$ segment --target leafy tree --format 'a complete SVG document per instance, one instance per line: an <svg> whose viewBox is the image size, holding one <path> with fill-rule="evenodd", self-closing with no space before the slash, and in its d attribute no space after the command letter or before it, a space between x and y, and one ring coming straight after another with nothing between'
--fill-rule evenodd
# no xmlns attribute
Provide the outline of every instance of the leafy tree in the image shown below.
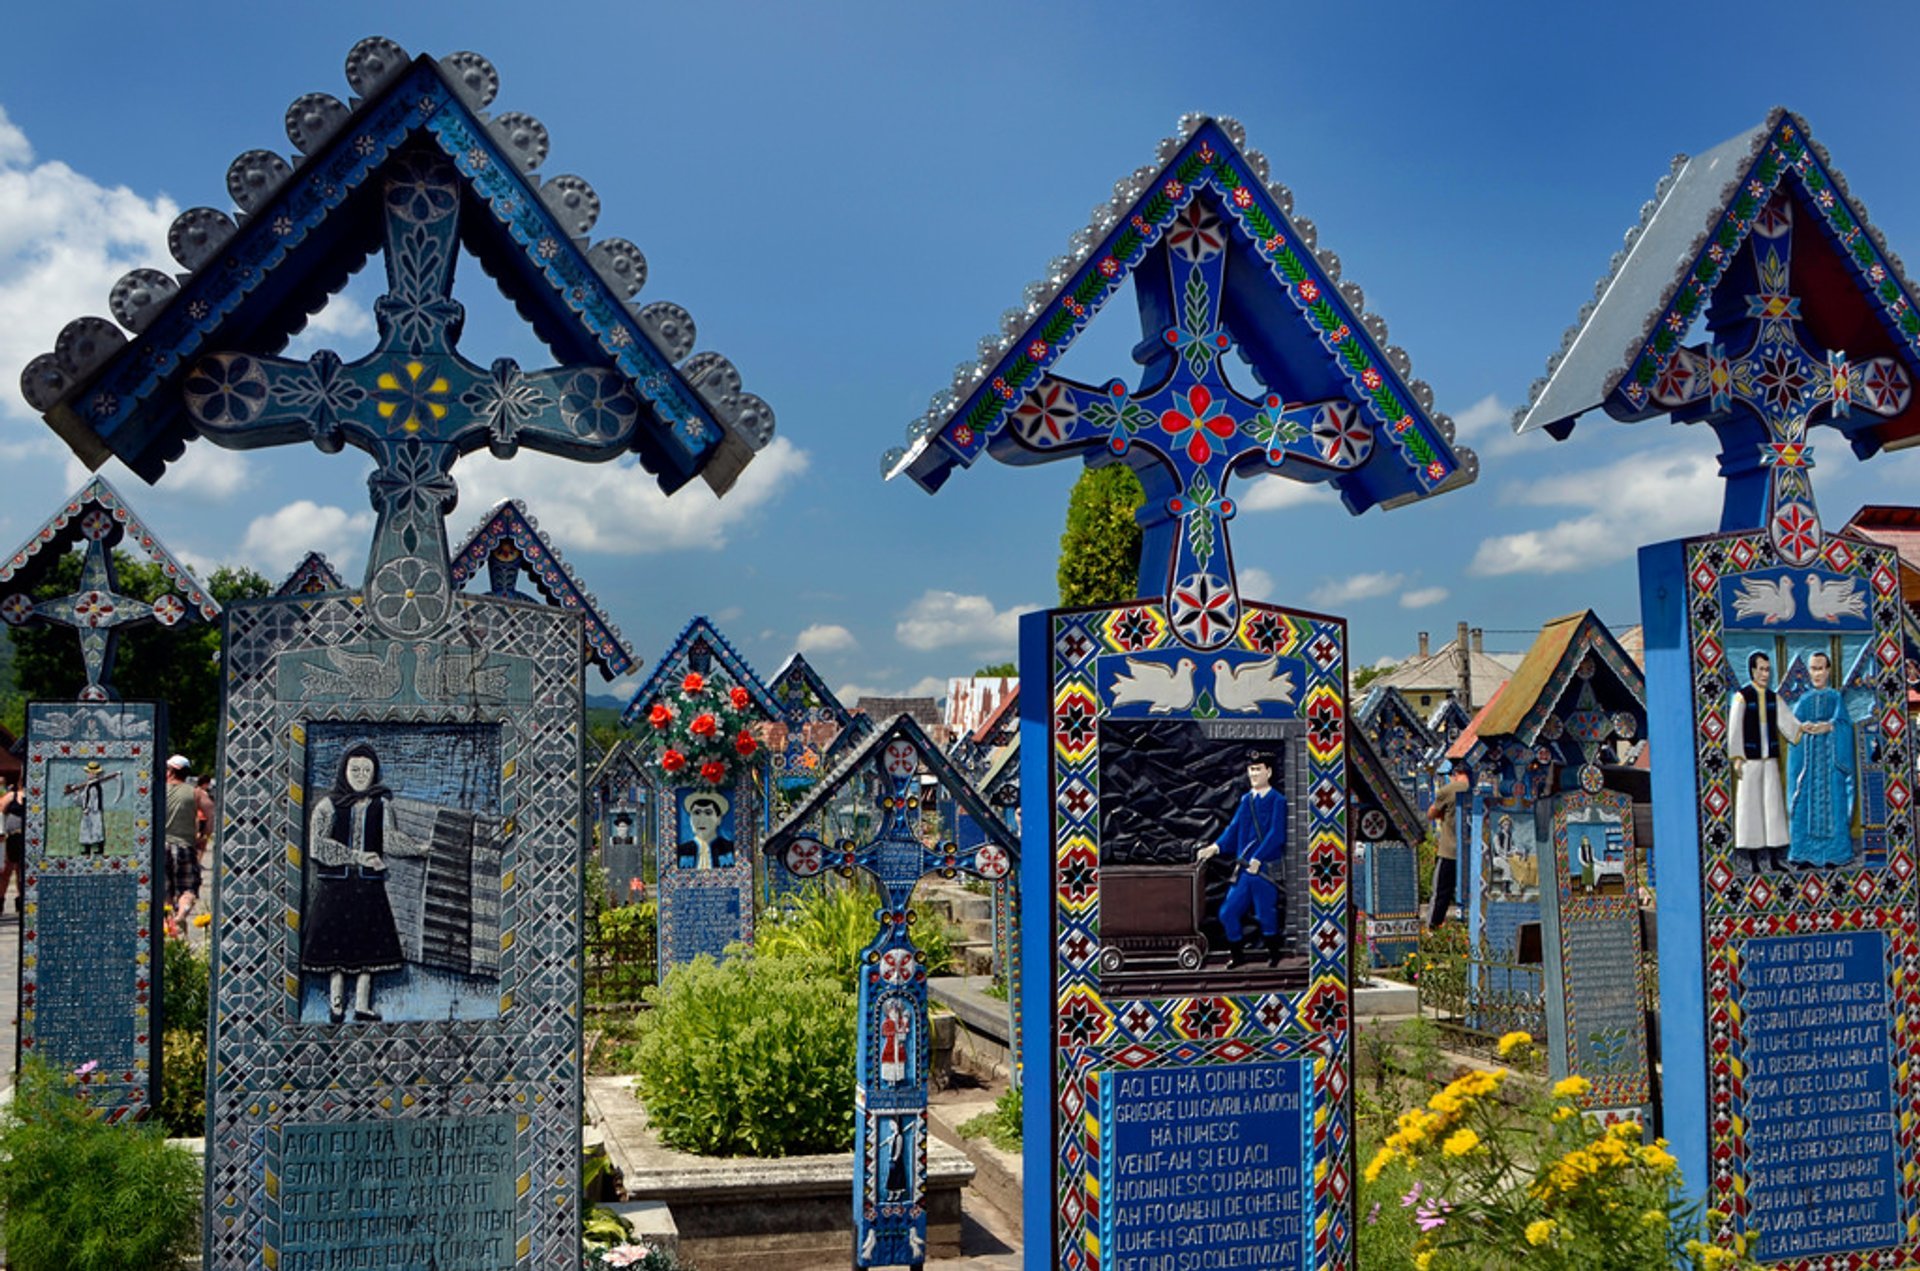
<svg viewBox="0 0 1920 1271"><path fill-rule="evenodd" d="M1366 666L1359 669L1354 675L1353 686L1355 691L1364 690L1375 680L1398 668L1396 664L1389 663L1373 666Z"/></svg>
<svg viewBox="0 0 1920 1271"><path fill-rule="evenodd" d="M1013 677L1018 674L1017 663L1010 661L981 666L972 673L975 678Z"/></svg>
<svg viewBox="0 0 1920 1271"><path fill-rule="evenodd" d="M1088 468L1077 480L1071 494L1057 571L1061 605L1070 606L1120 602L1138 595L1142 531L1135 515L1146 499L1136 473L1121 463Z"/></svg>
<svg viewBox="0 0 1920 1271"><path fill-rule="evenodd" d="M211 771L216 756L221 689L219 624L183 624L169 629L152 623L120 632L110 680L123 700L163 700L167 705L169 750L189 756L196 771ZM14 630L13 693L0 717L23 720L25 700L75 700L86 677L75 633L62 626ZM115 551L117 582L120 592L149 602L171 589L159 566ZM209 591L220 604L269 595L273 584L249 568L222 566L204 580ZM31 594L38 600L72 594L79 586L81 553L70 552L53 563Z"/></svg>

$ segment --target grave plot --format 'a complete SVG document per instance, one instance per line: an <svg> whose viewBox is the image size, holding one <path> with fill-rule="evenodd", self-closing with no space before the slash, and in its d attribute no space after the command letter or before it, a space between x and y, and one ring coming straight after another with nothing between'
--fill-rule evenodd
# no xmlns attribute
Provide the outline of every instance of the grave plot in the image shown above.
<svg viewBox="0 0 1920 1271"><path fill-rule="evenodd" d="M185 279L141 269L116 288L113 308L135 339L101 319L79 318L22 376L27 397L89 463L113 456L155 481L193 437L236 448L312 442L328 453L350 445L372 457L375 529L360 587L252 601L229 612L224 649L223 831L214 952L204 1264L211 1269L433 1265L443 1271L572 1265L580 1251L580 1015L583 621L579 611L456 592L444 519L455 503L454 462L482 445L505 457L524 447L591 462L632 455L670 491L699 475L722 492L771 433L772 416L722 357L691 352L691 319L669 302L628 307L644 279L644 257L624 239L589 241L600 200L578 176L536 181L548 134L530 115L487 113L499 84L493 65L472 52L417 60L377 37L348 53L352 103L310 93L285 114L294 162L266 150L242 154L227 174L240 216L202 207L182 214L170 238ZM504 357L483 368L457 350L465 316L452 284L461 248L473 253L563 365L528 372ZM375 348L352 362L324 349L303 362L268 355L377 250L386 270Z"/></svg>
<svg viewBox="0 0 1920 1271"><path fill-rule="evenodd" d="M1906 1123L1920 1030L1904 1002L1916 949L1912 763L1897 560L1890 549L1825 531L1812 496L1816 426L1868 459L1912 433L1920 334L1914 291L1802 120L1778 109L1757 126L1698 156L1677 160L1616 266L1515 424L1565 437L1583 412L1708 424L1718 439L1726 493L1719 533L1643 547L1640 555L1658 867L1664 1127L1691 1188L1721 1215L1717 1239L1745 1238L1758 1261L1796 1268L1905 1264L1920 1252L1920 1170Z"/></svg>
<svg viewBox="0 0 1920 1271"><path fill-rule="evenodd" d="M704 616L691 619L629 702L622 720L639 727L650 770L659 782L656 863L660 973L703 954L719 959L729 944L753 942L756 854L763 823L755 773L766 769L767 755L754 736L755 727L780 717L780 706L748 663Z"/></svg>
<svg viewBox="0 0 1920 1271"><path fill-rule="evenodd" d="M89 1101L111 1120L143 1117L158 1103L163 1009L160 968L169 865L164 843L166 730L164 702L118 702L111 680L118 634L131 626L215 621L221 608L102 478L92 478L0 567L0 616L10 628L68 627L79 637L84 678L75 701L28 703L24 739L24 872L20 967L19 1052L65 1071L96 1063ZM157 565L173 588L149 604L120 592L112 553L121 547ZM84 545L78 591L38 602L31 593L76 545Z"/></svg>
<svg viewBox="0 0 1920 1271"><path fill-rule="evenodd" d="M911 895L922 877L966 874L997 884L1009 878L1018 863L1018 840L992 817L970 785L948 762L909 715L902 714L859 744L833 773L824 776L769 837L767 847L797 879L812 878L830 869L847 876L861 870L878 882L882 900L877 933L863 955L867 970L859 979L860 1034L857 1055L855 1177L853 1201L856 1267L919 1266L926 1260L927 1218L924 1201L928 1127L928 1061L930 1040L925 963L909 932ZM933 795L922 773L988 827L986 841L965 852L953 841L929 842L922 837L922 802ZM830 846L810 829L821 812L844 797L864 798L878 815L872 839L841 838Z"/></svg>
<svg viewBox="0 0 1920 1271"><path fill-rule="evenodd" d="M1554 1077L1578 1074L1593 1083L1581 1106L1645 1119L1653 1098L1645 1016L1639 908L1640 868L1630 792L1642 784L1636 761L1646 728L1645 683L1630 656L1590 611L1547 623L1513 674L1460 739L1477 781L1471 806L1472 859L1464 901L1474 956L1469 967L1467 1020L1477 1030L1494 1036L1515 1026L1545 1037Z"/></svg>
<svg viewBox="0 0 1920 1271"><path fill-rule="evenodd" d="M1025 1031L1027 1238L1030 1266L1146 1269L1172 1257L1265 1267L1346 1266L1352 1261L1351 974L1344 625L1340 620L1241 599L1227 529L1236 508L1231 483L1263 472L1335 484L1352 512L1416 500L1471 482L1477 470L1399 351L1315 236L1231 121L1190 116L1152 164L1126 180L971 367L964 367L885 463L931 491L985 453L1016 465L1066 459L1131 465L1146 490L1140 600L1028 615L1020 633L1025 1018L1050 1025ZM1129 280L1146 330L1141 387L1075 383L1049 369ZM1266 388L1251 398L1229 384L1220 364L1236 348Z"/></svg>
<svg viewBox="0 0 1920 1271"><path fill-rule="evenodd" d="M1347 749L1355 909L1364 938L1365 970L1397 966L1418 950L1420 923L1418 900L1418 845L1425 836L1425 824L1401 784L1356 719L1348 728Z"/></svg>

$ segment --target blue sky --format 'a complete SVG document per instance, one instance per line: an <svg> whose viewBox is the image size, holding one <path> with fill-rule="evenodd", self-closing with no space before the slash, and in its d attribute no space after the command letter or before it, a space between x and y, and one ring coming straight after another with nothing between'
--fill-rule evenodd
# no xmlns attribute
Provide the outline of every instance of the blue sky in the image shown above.
<svg viewBox="0 0 1920 1271"><path fill-rule="evenodd" d="M1271 479L1247 490L1232 532L1245 590L1259 597L1348 614L1356 657L1373 662L1465 618L1514 649L1546 618L1589 606L1615 624L1637 620L1631 554L1640 543L1715 528L1720 499L1709 432L1590 418L1568 443L1510 436L1506 424L1676 151L1704 151L1785 103L1805 116L1895 250L1920 261L1920 167L1911 160L1917 11L1906 6L1658 5L1229 5L1053 4L197 5L187 11L76 1L10 13L0 70L0 540L22 539L84 475L17 395L18 369L74 315L103 312L112 281L135 264L166 268L165 227L188 205L228 206L223 174L234 155L257 146L288 152L281 117L292 98L314 89L347 97L341 63L356 38L385 33L414 53L477 49L501 71L500 109L535 114L554 138L543 174L580 173L603 199L596 236L626 236L649 256L647 299L677 300L777 414L779 439L722 502L695 486L667 501L638 474L535 457L463 460L455 541L500 497L521 496L649 663L694 612L710 613L766 675L802 646L833 684L899 693L1012 655L1015 615L1054 601L1053 563L1074 465L963 470L938 496L879 479L879 458L1111 189L1191 110L1235 116L1357 281L1484 462L1478 486L1396 512L1350 517L1332 499ZM361 458L293 448L236 455L201 444L156 488L108 469L169 544L192 561L249 563L276 577L316 545L357 578L370 523ZM1815 485L1829 525L1865 501L1908 501L1920 458L1896 453L1864 465L1827 443ZM462 269L468 357L548 364L478 269ZM1113 308L1094 324L1063 369L1095 381L1132 372L1133 313ZM373 340L364 274L300 341L358 356Z"/></svg>

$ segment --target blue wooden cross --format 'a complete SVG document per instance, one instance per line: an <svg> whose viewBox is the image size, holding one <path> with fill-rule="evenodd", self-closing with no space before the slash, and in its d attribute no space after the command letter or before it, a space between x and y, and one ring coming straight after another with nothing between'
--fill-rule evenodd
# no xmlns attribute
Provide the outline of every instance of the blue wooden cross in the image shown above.
<svg viewBox="0 0 1920 1271"><path fill-rule="evenodd" d="M202 434L225 447L250 448L310 441L328 453L352 445L372 455L377 468L368 482L378 522L364 580L370 616L388 634L409 639L439 630L453 610L445 521L459 494L449 471L458 457L483 445L508 458L522 445L580 460L608 460L628 447L641 417L641 402L621 373L584 365L524 373L512 359L500 359L484 370L455 351L466 315L451 293L459 242L462 183L451 161L422 148L395 161L385 175L382 194L387 292L374 303L380 338L373 352L350 364L326 349L303 362L234 351L202 358L182 384L187 411Z"/></svg>
<svg viewBox="0 0 1920 1271"><path fill-rule="evenodd" d="M1146 493L1140 594L1165 594L1177 636L1191 646L1206 650L1226 643L1238 625L1239 602L1226 529L1236 507L1226 490L1233 475L1271 473L1311 480L1357 468L1373 449L1373 428L1347 396L1291 404L1274 392L1249 398L1227 381L1221 362L1234 342L1223 326L1222 305L1227 292L1228 234L1208 192L1191 197L1166 234L1165 270L1140 269L1135 276L1144 340L1134 354L1145 366L1138 392L1117 378L1101 389L1049 374L1041 378L988 447L994 458L1013 464L1037 463L1102 450L1135 468ZM1309 306L1322 298L1316 284L1307 279L1300 294Z"/></svg>
<svg viewBox="0 0 1920 1271"><path fill-rule="evenodd" d="M110 681L118 634L124 628L154 622L170 627L193 616L208 622L218 618L221 609L208 593L132 514L116 491L104 478L94 477L0 568L0 585L15 580L50 548L64 551L76 535L86 543L78 589L70 594L37 602L23 590L0 598L0 618L10 627L46 625L71 627L78 634L86 679L78 700L107 701L117 698ZM128 533L181 594L170 591L148 603L119 591L112 551Z"/></svg>
<svg viewBox="0 0 1920 1271"><path fill-rule="evenodd" d="M926 1258L925 1176L927 1155L929 1030L925 962L909 931L911 895L921 878L965 873L997 884L1010 877L1018 857L1017 840L905 713L861 744L836 771L821 780L768 840L767 849L800 878L815 877L830 868L850 877L857 868L872 876L880 888L879 932L863 953L864 972L859 981L860 1032L857 1065L854 1267L921 1266ZM954 843L928 844L921 839L923 769L976 817L990 840L963 856ZM879 807L881 823L871 839L861 844L846 837L831 848L806 827L842 788L857 784Z"/></svg>
<svg viewBox="0 0 1920 1271"><path fill-rule="evenodd" d="M1887 419L1904 412L1911 398L1911 381L1900 360L1882 355L1852 365L1844 352L1820 348L1803 326L1802 297L1795 292L1793 249L1798 227L1793 199L1780 188L1760 207L1752 222L1752 253L1739 261L1706 314L1713 340L1702 346L1676 349L1644 392L1681 421L1708 421L1723 444L1721 472L1727 478L1722 530L1765 527L1783 561L1804 566L1818 557L1824 538L1811 490L1812 447L1806 440L1811 423L1844 421L1855 408ZM1744 340L1743 352L1727 352Z"/></svg>

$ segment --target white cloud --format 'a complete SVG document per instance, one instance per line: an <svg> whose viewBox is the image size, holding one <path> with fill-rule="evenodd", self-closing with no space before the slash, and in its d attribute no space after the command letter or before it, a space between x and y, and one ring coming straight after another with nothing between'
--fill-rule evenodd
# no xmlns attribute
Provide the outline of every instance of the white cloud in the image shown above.
<svg viewBox="0 0 1920 1271"><path fill-rule="evenodd" d="M350 360L357 355L355 342L369 338L376 329L371 310L347 292L334 295L319 312L310 316L306 326L288 342L283 355L290 358L306 358L321 347L334 347Z"/></svg>
<svg viewBox="0 0 1920 1271"><path fill-rule="evenodd" d="M351 513L338 507L298 499L272 514L255 518L247 527L239 546L241 557L276 583L310 551L321 551L337 569L345 573L345 562L359 557L372 532L374 519L370 511Z"/></svg>
<svg viewBox="0 0 1920 1271"><path fill-rule="evenodd" d="M163 480L155 489L160 497L185 496L197 504L221 503L253 483L254 471L244 454L222 448L202 439L190 443L181 457L168 466ZM50 436L51 449L64 460L65 488L76 491L91 475L85 465ZM121 492L144 488L144 480L113 458L100 471Z"/></svg>
<svg viewBox="0 0 1920 1271"><path fill-rule="evenodd" d="M961 647L1010 652L1016 647L1019 615L1038 606L1018 605L999 611L985 595L965 595L931 588L912 603L896 626L896 636L903 645L921 651L947 647Z"/></svg>
<svg viewBox="0 0 1920 1271"><path fill-rule="evenodd" d="M1268 475L1263 478L1247 481L1231 492L1240 511L1274 511L1321 502L1333 498L1332 487L1326 483L1298 481L1273 475Z"/></svg>
<svg viewBox="0 0 1920 1271"><path fill-rule="evenodd" d="M1405 575L1401 573L1373 572L1352 575L1342 579L1330 580L1315 589L1310 596L1312 603L1321 607L1334 608L1362 600L1372 599L1389 594L1404 584Z"/></svg>
<svg viewBox="0 0 1920 1271"><path fill-rule="evenodd" d="M1449 589L1443 586L1430 586L1404 591L1399 599L1400 606L1409 609L1425 608L1440 603L1448 598L1450 594Z"/></svg>
<svg viewBox="0 0 1920 1271"><path fill-rule="evenodd" d="M726 547L729 532L741 527L809 467L809 455L782 436L757 455L723 499L697 479L669 497L662 493L656 480L632 460L589 465L525 450L509 462L478 453L454 471L462 494L460 514L477 520L504 498L522 497L539 523L565 551L593 551L627 555Z"/></svg>
<svg viewBox="0 0 1920 1271"><path fill-rule="evenodd" d="M836 624L813 624L802 630L796 638L796 648L799 652L807 654L847 651L858 647L858 641L847 627Z"/></svg>
<svg viewBox="0 0 1920 1271"><path fill-rule="evenodd" d="M1456 440L1466 441L1486 433L1511 430L1512 408L1501 401L1496 394L1488 394L1455 415Z"/></svg>
<svg viewBox="0 0 1920 1271"><path fill-rule="evenodd" d="M850 708L857 708L862 698L873 697L944 697L947 686L947 677L926 676L905 687L878 687L850 683L842 685L836 695Z"/></svg>
<svg viewBox="0 0 1920 1271"><path fill-rule="evenodd" d="M109 291L120 276L133 267L172 268L165 235L180 208L165 195L147 199L124 187L106 188L59 161L36 162L29 139L0 111L0 414L28 421L38 418L17 392L20 371L31 358L51 350L64 323L83 314L106 314Z"/></svg>
<svg viewBox="0 0 1920 1271"><path fill-rule="evenodd" d="M1277 582L1268 571L1258 567L1239 567L1235 569L1236 581L1240 595L1244 598L1272 603L1276 602Z"/></svg>
<svg viewBox="0 0 1920 1271"><path fill-rule="evenodd" d="M1468 572L1482 576L1583 571L1629 558L1642 543L1712 530L1717 521L1722 487L1714 457L1670 448L1664 452L1644 450L1606 466L1539 479L1503 491L1505 501L1525 506L1585 509L1579 514L1542 528L1489 537L1480 543Z"/></svg>

